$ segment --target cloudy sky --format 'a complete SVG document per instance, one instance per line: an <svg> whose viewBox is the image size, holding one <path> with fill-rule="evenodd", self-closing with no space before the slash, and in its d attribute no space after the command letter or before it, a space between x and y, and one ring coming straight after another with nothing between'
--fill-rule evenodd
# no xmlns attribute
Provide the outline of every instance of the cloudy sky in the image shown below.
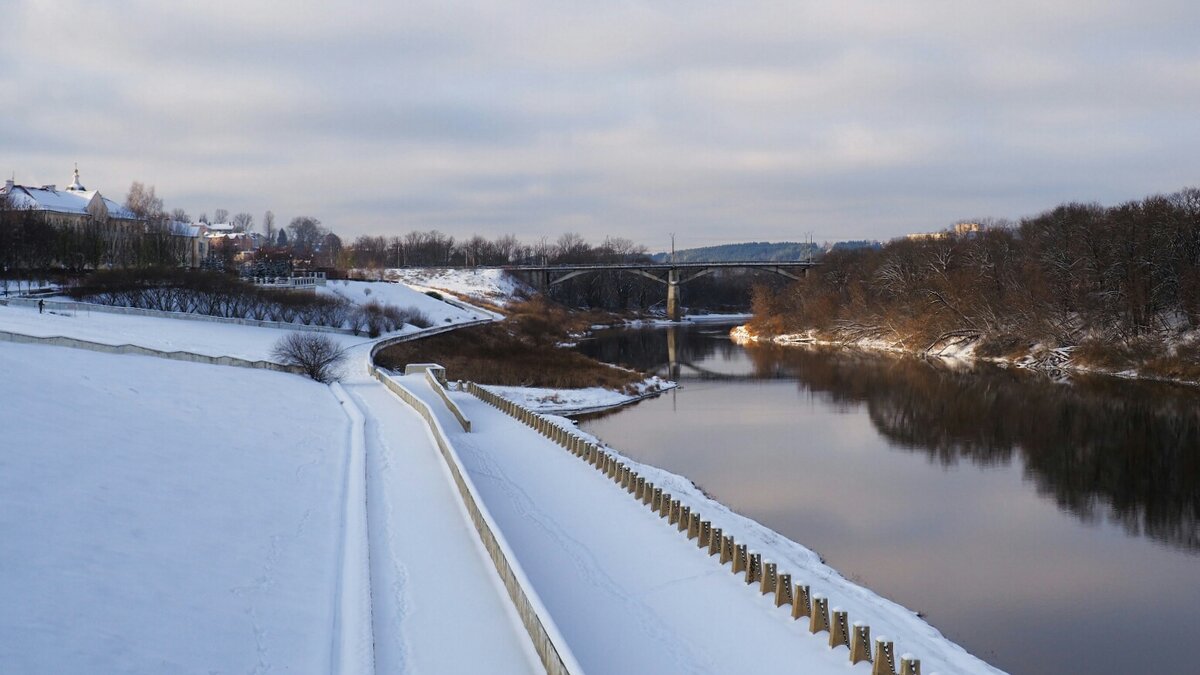
<svg viewBox="0 0 1200 675"><path fill-rule="evenodd" d="M574 230L595 241L609 235L629 237L660 251L674 231L681 247L750 240L887 238L975 217L1021 217L1066 200L1114 202L1200 183L1200 5L1194 2L1085 0L805 2L798 0L427 1L334 3L239 0L0 0L0 169L26 183L65 185L77 160L86 185L120 198L134 179L154 185L167 204L191 212L274 210L280 220L311 214L344 236L436 228L455 235L514 233L528 240Z"/></svg>

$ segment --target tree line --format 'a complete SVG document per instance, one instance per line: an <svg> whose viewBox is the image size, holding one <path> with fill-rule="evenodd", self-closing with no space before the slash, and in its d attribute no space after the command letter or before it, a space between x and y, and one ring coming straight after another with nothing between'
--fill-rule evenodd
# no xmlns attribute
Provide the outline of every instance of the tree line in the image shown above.
<svg viewBox="0 0 1200 675"><path fill-rule="evenodd" d="M980 231L892 241L881 248L829 252L804 280L780 289L759 289L755 292L753 329L761 333L778 334L812 331L839 340L875 340L912 350L932 350L953 341L974 340L985 353L1001 355L1040 344L1069 347L1108 344L1136 345L1163 339L1180 330L1200 328L1200 190L1194 188L1106 207L1095 204L1068 203L1016 223L986 221Z"/></svg>

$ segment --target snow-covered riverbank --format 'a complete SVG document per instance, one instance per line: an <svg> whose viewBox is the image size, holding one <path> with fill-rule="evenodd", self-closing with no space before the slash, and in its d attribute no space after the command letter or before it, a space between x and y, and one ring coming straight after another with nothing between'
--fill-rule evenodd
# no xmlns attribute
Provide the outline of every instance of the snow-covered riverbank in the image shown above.
<svg viewBox="0 0 1200 675"><path fill-rule="evenodd" d="M536 412L560 415L577 415L597 412L617 408L649 397L656 396L677 386L674 382L653 376L633 385L633 392L622 392L600 387L593 387L581 389L563 389L486 385L486 389Z"/></svg>
<svg viewBox="0 0 1200 675"><path fill-rule="evenodd" d="M996 364L1002 367L1013 367L1046 372L1068 372L1200 386L1200 380L1161 376L1141 371L1135 368L1107 369L1078 363L1073 357L1074 347L1051 347L1036 345L1020 355L1012 357L980 356L976 351L977 340L969 339L949 342L931 350L911 349L895 343L874 339L862 339L850 341L838 341L823 339L814 331L766 336L754 334L746 325L739 325L730 330L730 339L739 344L763 343L787 346L815 346L860 349L884 353L941 358L950 361L978 361ZM1200 336L1194 336L1190 339L1200 340Z"/></svg>

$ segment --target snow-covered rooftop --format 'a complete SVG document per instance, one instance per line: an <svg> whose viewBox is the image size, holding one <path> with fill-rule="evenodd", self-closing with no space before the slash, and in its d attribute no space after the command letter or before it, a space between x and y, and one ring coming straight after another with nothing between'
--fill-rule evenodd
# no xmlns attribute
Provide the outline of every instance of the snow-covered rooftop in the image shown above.
<svg viewBox="0 0 1200 675"><path fill-rule="evenodd" d="M104 205L110 218L135 219L135 215L125 207L103 196L97 191L59 190L53 185L36 187L12 184L3 187L3 193L8 194L14 206L28 209L82 215L89 214L88 209L94 199L99 199Z"/></svg>

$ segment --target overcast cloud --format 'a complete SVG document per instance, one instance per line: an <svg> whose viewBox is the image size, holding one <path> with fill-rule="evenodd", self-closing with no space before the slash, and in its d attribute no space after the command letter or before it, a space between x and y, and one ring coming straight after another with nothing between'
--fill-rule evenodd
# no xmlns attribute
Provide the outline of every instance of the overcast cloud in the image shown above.
<svg viewBox="0 0 1200 675"><path fill-rule="evenodd" d="M191 212L274 210L281 221L309 213L345 237L435 228L457 235L514 233L528 240L572 230L596 241L608 235L629 237L660 251L673 231L683 247L748 240L889 238L906 232L939 229L961 218L1025 216L1068 199L1111 203L1200 183L1200 6L1192 2L1019 1L823 2L683 0L586 2L516 0L500 3L419 0L391 3L106 0L6 0L0 3L0 169L24 182L66 184L77 160L86 185L121 199L133 179L153 184L167 203Z"/></svg>

